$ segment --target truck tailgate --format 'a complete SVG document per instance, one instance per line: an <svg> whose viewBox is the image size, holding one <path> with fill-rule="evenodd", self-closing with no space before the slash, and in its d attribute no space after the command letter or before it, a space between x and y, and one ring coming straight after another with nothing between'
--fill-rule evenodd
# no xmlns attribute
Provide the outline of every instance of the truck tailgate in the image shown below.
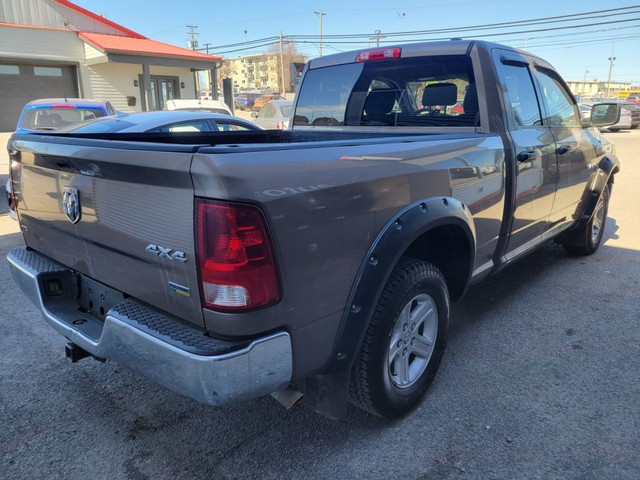
<svg viewBox="0 0 640 480"><path fill-rule="evenodd" d="M21 165L14 179L20 224L27 246L82 274L147 303L199 325L203 324L198 287L193 236L193 187L189 171L195 147L170 145L139 144L98 140L29 136L19 136L14 140Z"/></svg>

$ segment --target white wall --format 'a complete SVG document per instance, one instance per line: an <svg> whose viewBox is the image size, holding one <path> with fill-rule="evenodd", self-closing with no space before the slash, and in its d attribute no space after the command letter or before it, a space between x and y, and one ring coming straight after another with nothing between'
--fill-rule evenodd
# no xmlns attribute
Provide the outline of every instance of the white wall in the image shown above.
<svg viewBox="0 0 640 480"><path fill-rule="evenodd" d="M84 52L82 43L75 32L60 30L54 30L38 28L29 28L0 25L0 59L4 60L19 59L33 59L36 64L38 60L53 61L63 61L71 63L84 60Z"/></svg>
<svg viewBox="0 0 640 480"><path fill-rule="evenodd" d="M138 78L138 74L142 74L142 67L137 65L122 64L114 63L105 63L91 66L82 65L80 75L83 86L85 98L92 98L98 100L106 100L110 101L116 110L131 113L141 111L140 97L139 88L134 86L133 80ZM134 107L127 106L127 96L132 96L137 98L137 105Z"/></svg>

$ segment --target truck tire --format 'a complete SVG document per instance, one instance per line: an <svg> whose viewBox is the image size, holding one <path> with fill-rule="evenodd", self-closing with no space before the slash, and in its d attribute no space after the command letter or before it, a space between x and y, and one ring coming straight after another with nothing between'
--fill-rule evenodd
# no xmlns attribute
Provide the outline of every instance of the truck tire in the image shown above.
<svg viewBox="0 0 640 480"><path fill-rule="evenodd" d="M564 248L569 252L580 255L589 255L595 252L599 248L603 235L606 223L610 193L610 185L606 184L597 203L592 216L588 223L576 232L572 232L571 238L579 240L563 244Z"/></svg>
<svg viewBox="0 0 640 480"><path fill-rule="evenodd" d="M394 418L403 415L418 404L437 372L445 348L449 315L449 298L447 286L443 275L434 265L417 259L403 259L395 268L382 293L373 314L360 351L354 362L351 374L349 398L352 404L381 417Z"/></svg>

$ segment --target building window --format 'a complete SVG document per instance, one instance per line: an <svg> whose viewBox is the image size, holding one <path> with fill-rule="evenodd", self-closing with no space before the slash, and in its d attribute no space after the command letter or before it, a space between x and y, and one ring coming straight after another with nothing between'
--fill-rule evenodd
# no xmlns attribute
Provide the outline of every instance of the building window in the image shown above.
<svg viewBox="0 0 640 480"><path fill-rule="evenodd" d="M61 68L53 67L34 67L34 75L39 76L62 77L62 70Z"/></svg>
<svg viewBox="0 0 640 480"><path fill-rule="evenodd" d="M0 65L0 74L7 75L19 75L19 67L15 65Z"/></svg>

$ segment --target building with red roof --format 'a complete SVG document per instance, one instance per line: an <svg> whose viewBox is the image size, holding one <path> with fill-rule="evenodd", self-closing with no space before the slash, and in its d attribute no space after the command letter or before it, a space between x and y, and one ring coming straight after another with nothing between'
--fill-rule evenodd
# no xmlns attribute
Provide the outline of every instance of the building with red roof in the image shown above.
<svg viewBox="0 0 640 480"><path fill-rule="evenodd" d="M39 98L67 97L74 98L91 98L110 101L117 110L130 112L161 109L167 100L177 98L197 98L195 71L210 70L212 79L223 58L150 39L78 6L67 0L29 0L29 8L24 8L24 0L0 0L0 112L0 131L12 131L23 106L30 101Z"/></svg>

